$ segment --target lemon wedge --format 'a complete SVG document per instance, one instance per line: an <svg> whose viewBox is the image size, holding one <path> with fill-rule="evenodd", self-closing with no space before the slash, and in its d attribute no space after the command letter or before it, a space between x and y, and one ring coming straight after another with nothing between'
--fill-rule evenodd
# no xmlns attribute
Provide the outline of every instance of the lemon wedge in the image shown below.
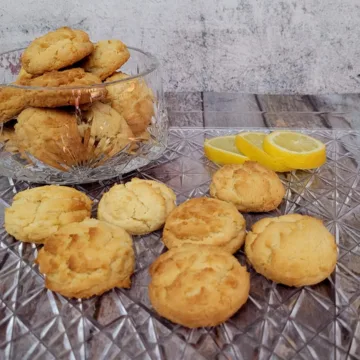
<svg viewBox="0 0 360 360"><path fill-rule="evenodd" d="M326 147L321 141L301 133L286 131L275 131L264 138L263 147L264 149L269 155L282 162L287 166L297 169L311 169L319 167L326 162Z"/></svg>
<svg viewBox="0 0 360 360"><path fill-rule="evenodd" d="M210 139L205 140L204 145L204 151L207 158L212 161L216 163L221 165L230 164L241 164L250 159L241 153L240 153L237 148L235 144L235 136L224 136L220 137L217 137Z"/></svg>
<svg viewBox="0 0 360 360"><path fill-rule="evenodd" d="M258 132L247 132L236 135L235 142L237 149L252 160L257 162L266 167L274 171L279 172L286 172L294 170L283 163L279 161L272 157L263 150L263 142L267 134Z"/></svg>

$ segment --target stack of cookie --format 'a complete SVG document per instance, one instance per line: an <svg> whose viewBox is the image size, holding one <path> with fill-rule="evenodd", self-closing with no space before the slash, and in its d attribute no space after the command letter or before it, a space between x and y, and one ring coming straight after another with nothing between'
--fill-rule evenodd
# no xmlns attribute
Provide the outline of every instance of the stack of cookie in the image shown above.
<svg viewBox="0 0 360 360"><path fill-rule="evenodd" d="M13 131L9 127L2 135L2 140L8 143L7 151L18 151L25 156L29 155L51 166L62 169L91 162L96 165L95 158L111 157L126 148L132 149L132 143L146 139L146 131L154 114L154 97L150 89L142 78L125 80L130 76L122 72L116 72L130 59L130 54L125 44L118 40L104 40L93 44L90 40L88 34L83 31L63 27L34 40L22 54L20 71L13 87L0 87L0 124L17 118ZM78 108L74 112L73 106Z"/></svg>
<svg viewBox="0 0 360 360"><path fill-rule="evenodd" d="M159 256L150 267L149 297L153 307L160 315L176 323L192 328L217 325L227 320L247 302L250 289L250 275L245 266L241 265L234 255L245 243L245 256L257 272L269 279L288 286L301 286L317 284L329 276L336 266L337 248L333 237L320 220L307 216L295 214L264 218L253 225L251 230L246 235L246 222L241 212L267 212L277 209L285 195L285 189L276 173L254 162L246 162L240 165L225 165L214 174L210 188L211 197L193 198L176 207L176 196L172 190L160 182L134 178L126 184L117 184L103 194L98 206L97 219L90 219L91 200L76 190L64 187L49 186L28 190L16 195L13 204L5 213L5 227L9 234L22 241L44 244L36 260L46 277L45 284L47 288L69 297L82 298L100 294L114 287L129 287L135 261L131 235L145 235L164 227L162 241L169 250Z"/></svg>

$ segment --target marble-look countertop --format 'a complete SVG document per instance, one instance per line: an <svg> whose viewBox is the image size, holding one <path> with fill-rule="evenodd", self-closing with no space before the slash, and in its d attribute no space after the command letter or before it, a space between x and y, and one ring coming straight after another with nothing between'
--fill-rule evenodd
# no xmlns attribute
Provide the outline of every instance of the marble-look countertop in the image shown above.
<svg viewBox="0 0 360 360"><path fill-rule="evenodd" d="M280 127L315 129L319 128L336 129L360 129L360 94L310 96L306 95L264 95L233 93L195 92L173 92L166 93L166 97L169 116L170 126L189 127Z"/></svg>

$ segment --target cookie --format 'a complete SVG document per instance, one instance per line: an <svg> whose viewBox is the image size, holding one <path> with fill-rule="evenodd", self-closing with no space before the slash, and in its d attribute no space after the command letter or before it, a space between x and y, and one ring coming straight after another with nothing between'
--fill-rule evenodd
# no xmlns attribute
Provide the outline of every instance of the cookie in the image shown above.
<svg viewBox="0 0 360 360"><path fill-rule="evenodd" d="M47 237L55 233L63 225L79 222L90 216L92 201L84 194L70 187L49 185L26 190L18 193L14 196L12 204L9 208L5 209L5 218L4 225L7 232L18 240L25 242L38 243L40 244L45 242Z"/></svg>
<svg viewBox="0 0 360 360"><path fill-rule="evenodd" d="M94 295L100 295L114 287L129 288L131 284L131 276L134 270L135 260L131 236L120 228L95 219L85 219L84 221L63 226L54 234L48 237L44 246L39 252L36 261L39 265L40 272L45 275L45 287L69 298L88 298Z"/></svg>
<svg viewBox="0 0 360 360"><path fill-rule="evenodd" d="M98 218L112 224L120 226L133 235L140 235L150 233L161 228L165 222L169 212L174 206L171 202L175 203L175 194L168 188L165 185L151 181L137 179L133 179L132 181L125 184L119 184L115 185L106 193L102 197L99 203L98 210Z"/></svg>
<svg viewBox="0 0 360 360"><path fill-rule="evenodd" d="M142 183L149 184L152 188L154 190L158 192L165 200L165 208L166 216L167 216L175 209L176 205L176 196L173 190L163 183L162 183L158 181L133 178L131 182L136 184L136 183L140 184Z"/></svg>
<svg viewBox="0 0 360 360"><path fill-rule="evenodd" d="M204 246L187 245L180 248L174 248L163 254L150 266L151 281L148 290L151 303L154 309L162 316L175 323L191 328L219 325L231 317L244 305L248 298L250 286L250 276L245 267L240 265L236 258L222 249Z"/></svg>
<svg viewBox="0 0 360 360"><path fill-rule="evenodd" d="M212 178L212 182L210 186L210 193L212 197L229 202L233 203L240 212L267 212L276 209L280 204L285 194L285 189L276 173L255 162L248 161L243 164L226 165L216 171Z"/></svg>
<svg viewBox="0 0 360 360"><path fill-rule="evenodd" d="M250 262L258 273L275 282L290 286L298 287L317 284L327 278L335 269L337 258L337 248L334 238L320 220L312 217L295 214L291 214L273 218L264 218L253 225L251 232L248 233L245 244L245 252Z"/></svg>
<svg viewBox="0 0 360 360"><path fill-rule="evenodd" d="M43 162L49 165L63 170L65 166L70 166L78 164L83 159L85 150L82 141L77 124L76 116L62 110L33 108L27 108L19 114L17 123L15 127L17 142L20 151L25 154L28 153Z"/></svg>
<svg viewBox="0 0 360 360"><path fill-rule="evenodd" d="M40 75L46 72L57 70L70 66L79 61L88 55L93 51L94 47L90 40L88 35L84 31L76 30L67 27L63 27L48 33L34 40L25 50L22 55L21 60L22 66L27 73L35 75Z"/></svg>
<svg viewBox="0 0 360 360"><path fill-rule="evenodd" d="M0 123L3 123L15 118L21 111L25 109L28 104L26 96L24 90L13 87L0 87Z"/></svg>
<svg viewBox="0 0 360 360"><path fill-rule="evenodd" d="M104 80L112 74L118 69L130 58L130 54L125 44L118 40L103 40L98 42L94 46L94 51L86 58L81 62L81 66L88 72L92 73L97 76L102 80Z"/></svg>
<svg viewBox="0 0 360 360"><path fill-rule="evenodd" d="M93 150L96 155L105 154L114 155L131 143L134 136L131 130L122 116L108 104L104 104L100 102L96 102L87 110L82 112L85 122L79 126L80 134L86 139L86 145L89 151Z"/></svg>
<svg viewBox="0 0 360 360"><path fill-rule="evenodd" d="M2 149L9 152L13 153L17 153L19 151L17 143L15 131L14 129L11 129L3 128L0 134L0 143L2 143L1 148Z"/></svg>
<svg viewBox="0 0 360 360"><path fill-rule="evenodd" d="M107 86L107 97L110 101L112 107L122 115L136 136L144 132L151 123L152 116L154 116L154 98L151 90L145 83L144 79L139 78L121 82ZM105 83L121 80L126 80L129 76L129 75L119 72L106 79Z"/></svg>
<svg viewBox="0 0 360 360"><path fill-rule="evenodd" d="M26 70L22 67L21 67L17 77L15 83L21 84L22 81L24 81L32 79L35 75L30 74L26 72Z"/></svg>
<svg viewBox="0 0 360 360"><path fill-rule="evenodd" d="M183 203L171 212L166 221L163 233L163 241L167 248L181 247L185 244L206 245L216 248L220 248L231 253L236 252L243 245L245 238L245 231L246 225L243 216L239 213L234 205L220 200L208 198L194 198Z"/></svg>
<svg viewBox="0 0 360 360"><path fill-rule="evenodd" d="M106 88L101 86L101 80L96 75L86 72L80 68L75 68L62 71L52 71L40 76L29 78L18 79L15 83L23 86L36 87L46 87L50 89L30 89L26 90L26 97L29 105L35 107L56 107L91 103L92 101L105 98L106 94ZM89 88L90 84L93 87ZM81 87L88 87L82 89Z"/></svg>

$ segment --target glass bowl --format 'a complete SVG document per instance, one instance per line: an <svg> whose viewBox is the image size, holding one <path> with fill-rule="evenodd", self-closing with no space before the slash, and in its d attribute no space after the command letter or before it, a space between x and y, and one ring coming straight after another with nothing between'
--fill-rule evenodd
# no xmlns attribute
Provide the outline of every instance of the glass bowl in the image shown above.
<svg viewBox="0 0 360 360"><path fill-rule="evenodd" d="M128 47L131 58L117 71L124 74L102 83L92 83L81 80L84 71L74 65L71 69L60 70L62 78L54 80L51 72L35 78L25 72L21 67L21 55L24 49L15 50L0 54L0 175L37 183L58 184L87 183L111 178L137 169L160 157L167 145L168 121L159 64L154 56L135 48ZM75 86L71 86L72 77L80 79Z"/></svg>

